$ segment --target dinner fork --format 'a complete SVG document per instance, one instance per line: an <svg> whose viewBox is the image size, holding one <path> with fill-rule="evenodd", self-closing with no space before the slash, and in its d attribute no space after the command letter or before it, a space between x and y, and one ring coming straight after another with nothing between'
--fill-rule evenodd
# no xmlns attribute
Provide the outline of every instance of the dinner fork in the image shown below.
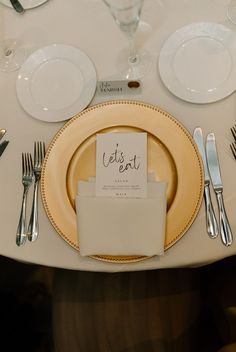
<svg viewBox="0 0 236 352"><path fill-rule="evenodd" d="M39 184L41 177L41 172L44 158L45 154L45 146L44 142L35 142L34 145L34 165L33 169L35 178L34 187L33 201L30 219L27 232L28 238L30 241L34 241L37 239L39 231L38 216L38 192Z"/></svg>
<svg viewBox="0 0 236 352"><path fill-rule="evenodd" d="M16 244L19 246L24 245L26 241L27 237L26 230L26 207L27 197L28 191L32 183L33 179L33 167L32 158L30 153L22 153L22 183L24 188L23 193L21 209L19 221L17 229L16 238Z"/></svg>
<svg viewBox="0 0 236 352"><path fill-rule="evenodd" d="M231 127L230 129L235 141L236 141L236 126Z"/></svg>
<svg viewBox="0 0 236 352"><path fill-rule="evenodd" d="M230 147L233 155L236 161L236 142L234 142L230 144Z"/></svg>

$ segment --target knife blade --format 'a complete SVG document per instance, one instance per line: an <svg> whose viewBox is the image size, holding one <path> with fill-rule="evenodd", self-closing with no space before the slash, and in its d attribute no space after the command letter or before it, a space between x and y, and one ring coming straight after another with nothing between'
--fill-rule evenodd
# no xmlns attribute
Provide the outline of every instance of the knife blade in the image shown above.
<svg viewBox="0 0 236 352"><path fill-rule="evenodd" d="M208 170L208 166L207 164L205 150L203 140L202 128L198 127L194 130L193 136L199 152L200 153L203 164L204 172L204 197L206 216L206 223L207 231L208 235L212 238L216 238L218 234L218 226L214 210L212 203L210 189L210 178Z"/></svg>
<svg viewBox="0 0 236 352"><path fill-rule="evenodd" d="M17 12L21 14L22 14L26 11L25 10L19 0L10 0L12 6L15 10Z"/></svg>
<svg viewBox="0 0 236 352"><path fill-rule="evenodd" d="M216 146L215 137L214 133L208 133L206 141L206 147L207 161L209 169L211 179L216 196L217 201L219 210L220 232L221 237L222 241L225 246L230 246L233 241L233 237L229 222L227 216L224 204L223 193L223 185L221 175L218 155Z"/></svg>
<svg viewBox="0 0 236 352"><path fill-rule="evenodd" d="M3 153L9 142L10 141L4 140L0 145L0 158Z"/></svg>

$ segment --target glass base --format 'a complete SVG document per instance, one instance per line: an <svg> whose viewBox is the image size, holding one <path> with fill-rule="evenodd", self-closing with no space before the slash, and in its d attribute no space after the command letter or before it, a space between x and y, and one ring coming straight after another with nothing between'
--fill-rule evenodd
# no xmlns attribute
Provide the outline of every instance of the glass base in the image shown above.
<svg viewBox="0 0 236 352"><path fill-rule="evenodd" d="M22 42L14 39L7 39L0 42L0 70L3 71L8 72L18 70L26 59L26 51L24 47L22 46Z"/></svg>
<svg viewBox="0 0 236 352"><path fill-rule="evenodd" d="M226 11L228 19L234 24L236 24L236 1L231 2L227 7L227 10Z"/></svg>
<svg viewBox="0 0 236 352"><path fill-rule="evenodd" d="M152 58L151 54L145 51L144 51L137 53L136 60L134 61L129 58L127 58L127 52L122 52L119 56L117 60L117 68L120 73L121 71L121 78L125 79L134 80L139 79L143 77L150 71L152 62Z"/></svg>

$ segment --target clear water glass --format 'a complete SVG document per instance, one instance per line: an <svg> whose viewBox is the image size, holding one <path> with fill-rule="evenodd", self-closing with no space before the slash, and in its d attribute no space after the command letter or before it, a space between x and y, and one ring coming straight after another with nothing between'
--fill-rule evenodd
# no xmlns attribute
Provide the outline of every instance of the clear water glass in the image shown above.
<svg viewBox="0 0 236 352"><path fill-rule="evenodd" d="M128 40L129 44L129 53L128 57L126 61L127 66L127 70L124 71L123 76L127 79L136 79L140 78L145 75L148 70L150 66L151 60L149 53L145 52L138 52L136 48L134 37L140 21L140 17L143 5L143 0L104 0L105 4L109 7L111 13L116 23L120 29L126 36Z"/></svg>
<svg viewBox="0 0 236 352"><path fill-rule="evenodd" d="M4 7L0 5L0 71L11 72L19 69L26 58L26 49L23 43L20 39L10 38L6 37L5 33L4 22Z"/></svg>
<svg viewBox="0 0 236 352"><path fill-rule="evenodd" d="M26 52L21 42L15 39L5 39L0 41L0 70L2 71L9 72L17 70L20 68L26 57Z"/></svg>

